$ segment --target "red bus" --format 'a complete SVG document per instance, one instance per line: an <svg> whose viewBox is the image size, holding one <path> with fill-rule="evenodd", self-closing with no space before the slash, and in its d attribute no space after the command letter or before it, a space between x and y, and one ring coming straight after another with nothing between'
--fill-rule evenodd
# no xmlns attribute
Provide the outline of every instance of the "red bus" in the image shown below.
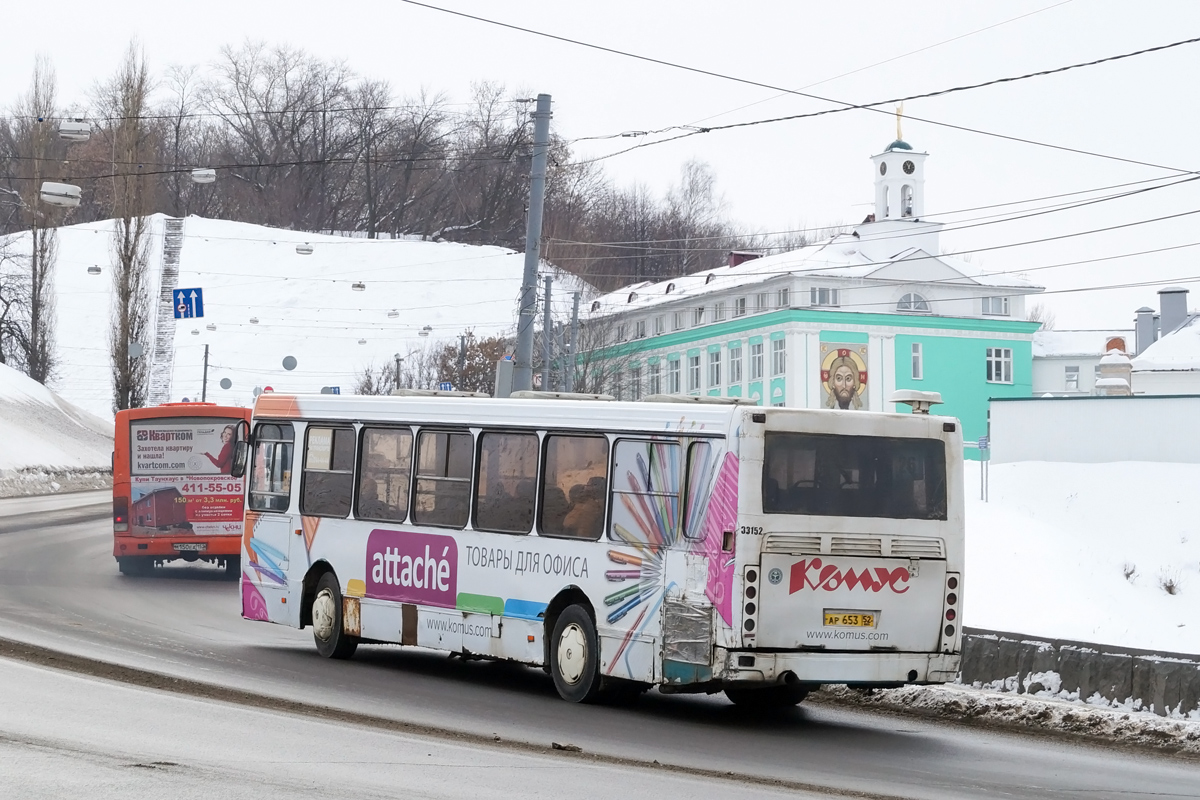
<svg viewBox="0 0 1200 800"><path fill-rule="evenodd" d="M149 575L156 566L174 560L211 562L224 567L230 577L240 573L240 552L244 513L244 480L231 476L231 464L239 427L250 418L251 410L208 403L174 403L116 412L113 463L113 506L114 556L123 575Z"/></svg>

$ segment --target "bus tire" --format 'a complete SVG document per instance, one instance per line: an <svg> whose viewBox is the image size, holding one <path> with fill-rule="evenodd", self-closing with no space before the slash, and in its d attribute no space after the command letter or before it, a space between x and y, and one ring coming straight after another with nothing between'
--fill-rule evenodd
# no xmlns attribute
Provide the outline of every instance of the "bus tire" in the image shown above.
<svg viewBox="0 0 1200 800"><path fill-rule="evenodd" d="M760 687L732 686L724 688L727 698L734 704L740 707L761 710L784 708L794 706L802 702L809 693L809 688L801 684L786 683Z"/></svg>
<svg viewBox="0 0 1200 800"><path fill-rule="evenodd" d="M314 639L317 650L323 657L337 659L348 659L354 654L359 641L357 637L346 635L343 629L342 610L342 597L336 576L331 572L325 572L318 581L311 609Z"/></svg>
<svg viewBox="0 0 1200 800"><path fill-rule="evenodd" d="M232 580L240 578L241 566L241 562L240 555L226 557L224 563L225 577Z"/></svg>
<svg viewBox="0 0 1200 800"><path fill-rule="evenodd" d="M555 687L561 697L569 702L582 703L592 702L598 697L601 685L599 670L599 646L594 624L590 615L584 608L576 604L565 608L556 621L551 639L550 668Z"/></svg>
<svg viewBox="0 0 1200 800"><path fill-rule="evenodd" d="M124 556L117 558L120 573L127 576L136 577L144 576L152 574L154 566L152 557L143 556Z"/></svg>

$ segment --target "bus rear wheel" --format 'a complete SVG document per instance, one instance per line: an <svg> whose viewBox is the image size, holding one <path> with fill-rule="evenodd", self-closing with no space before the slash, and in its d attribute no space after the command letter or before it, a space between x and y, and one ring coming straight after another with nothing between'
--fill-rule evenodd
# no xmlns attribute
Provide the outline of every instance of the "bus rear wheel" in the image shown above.
<svg viewBox="0 0 1200 800"><path fill-rule="evenodd" d="M336 576L328 571L319 579L311 608L311 614L315 646L322 657L337 659L349 659L354 653L358 644L358 638L346 634L343 629L342 608L342 597Z"/></svg>
<svg viewBox="0 0 1200 800"><path fill-rule="evenodd" d="M124 575L136 577L149 575L153 573L154 565L153 558L148 556L122 556L117 558L119 571Z"/></svg>
<svg viewBox="0 0 1200 800"><path fill-rule="evenodd" d="M784 708L797 705L805 699L809 693L809 687L798 683L786 683L760 687L733 686L725 688L724 693L732 703L740 707L763 710L775 708Z"/></svg>
<svg viewBox="0 0 1200 800"><path fill-rule="evenodd" d="M591 702L598 698L601 684L597 635L591 617L585 609L578 605L572 605L565 608L556 621L551 639L550 668L556 690L563 699L578 703Z"/></svg>

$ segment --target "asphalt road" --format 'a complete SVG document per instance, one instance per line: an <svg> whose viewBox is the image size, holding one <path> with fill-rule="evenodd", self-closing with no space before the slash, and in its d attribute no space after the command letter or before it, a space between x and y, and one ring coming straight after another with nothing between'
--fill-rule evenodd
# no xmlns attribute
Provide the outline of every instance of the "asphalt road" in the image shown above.
<svg viewBox="0 0 1200 800"><path fill-rule="evenodd" d="M862 711L812 705L764 720L739 712L720 696L667 696L652 692L628 707L576 706L559 700L548 677L538 670L487 662L465 662L431 652L393 647L361 647L352 662L331 662L316 655L308 632L240 620L237 586L210 565L170 567L149 578L127 578L117 574L106 520L0 529L0 594L0 635L112 662L301 702L513 741L547 745L553 741L579 745L584 752L781 780L843 792L911 798L1065 798L1200 797L1200 764L1168 758ZM683 796L698 796L682 785L672 791ZM727 789L710 783L713 795Z"/></svg>

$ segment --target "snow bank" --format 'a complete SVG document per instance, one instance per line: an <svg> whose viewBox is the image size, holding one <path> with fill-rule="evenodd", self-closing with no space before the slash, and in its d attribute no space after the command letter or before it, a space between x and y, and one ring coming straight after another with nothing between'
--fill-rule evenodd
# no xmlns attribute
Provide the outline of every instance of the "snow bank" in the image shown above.
<svg viewBox="0 0 1200 800"><path fill-rule="evenodd" d="M1165 652L1200 654L1200 490L1200 464L1125 462L1102 464L1022 462L990 466L990 503L979 501L979 463L967 462L967 522L965 624L975 628Z"/></svg>
<svg viewBox="0 0 1200 800"><path fill-rule="evenodd" d="M1049 697L1034 699L1026 695L1003 694L985 689L953 685L924 687L912 686L866 694L839 686L826 686L812 700L892 710L938 719L953 720L994 727L1071 735L1200 756L1200 721L1162 718L1149 714L1083 704Z"/></svg>
<svg viewBox="0 0 1200 800"><path fill-rule="evenodd" d="M92 474L91 484L104 481L97 473L110 471L113 434L113 425L68 403L42 385L7 366L0 365L0 493L28 493L19 487L44 483L53 491L59 473L81 477L88 483L87 475Z"/></svg>
<svg viewBox="0 0 1200 800"><path fill-rule="evenodd" d="M147 339L146 357L171 377L166 401L198 400L203 390L205 345L209 345L207 399L221 404L251 405L255 388L272 387L277 391L314 392L331 385L349 394L364 367L385 365L440 340L453 340L468 327L481 336L513 331L525 256L504 248L405 240L372 240L298 232L236 222L190 217L184 220L176 288L203 290L204 318L177 320ZM109 417L112 397L108 339L112 289L112 221L101 221L59 228L56 276L58 372L50 385L66 399L99 416ZM161 304L175 305L161 297L165 216L156 214L151 220L148 265L153 327ZM553 309L561 316L570 314L570 290L587 290L580 281L543 264L543 270L555 274ZM8 236L15 254L28 251L28 234ZM298 359L294 371L281 366L287 355ZM297 244L311 244L311 254L297 253ZM157 339L168 345L162 353L154 348ZM89 274L88 267L100 267L100 274ZM173 350L173 363L162 357Z"/></svg>

